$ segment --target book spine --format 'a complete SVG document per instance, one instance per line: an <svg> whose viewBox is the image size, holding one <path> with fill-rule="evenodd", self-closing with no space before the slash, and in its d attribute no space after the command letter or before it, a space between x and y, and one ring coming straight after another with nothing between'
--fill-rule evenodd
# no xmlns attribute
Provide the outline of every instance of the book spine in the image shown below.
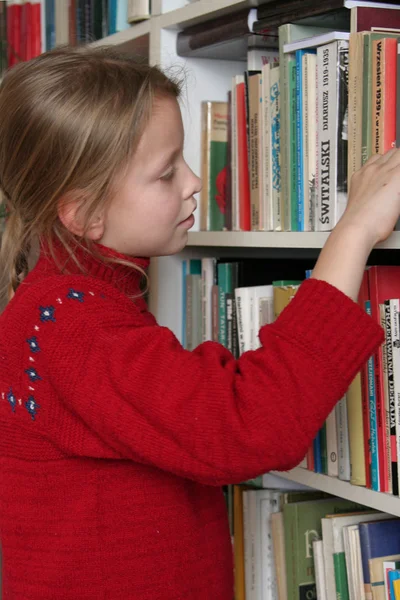
<svg viewBox="0 0 400 600"><path fill-rule="evenodd" d="M370 443L371 461L371 488L375 491L380 491L380 468L378 450L378 442L377 419L376 402L375 379L375 361L374 356L371 356L368 361L368 380L369 402ZM366 301L365 306L366 312L372 317L371 305L371 301Z"/></svg>
<svg viewBox="0 0 400 600"><path fill-rule="evenodd" d="M313 53L306 53L303 58L303 121L304 173L303 177L304 185L304 231L313 231L315 228L315 188L316 166L316 126L315 117L316 95L316 55Z"/></svg>
<svg viewBox="0 0 400 600"><path fill-rule="evenodd" d="M0 49L0 78L2 75L8 67L7 50L7 5L5 0L0 0L0 38L1 42Z"/></svg>
<svg viewBox="0 0 400 600"><path fill-rule="evenodd" d="M239 192L239 227L241 231L251 231L250 206L250 196L249 173L248 157L247 134L246 116L245 93L245 86L244 82L237 83L237 118L238 152L238 170Z"/></svg>
<svg viewBox="0 0 400 600"><path fill-rule="evenodd" d="M336 138L335 151L333 156L335 172L334 187L333 218L332 227L335 226L342 216L347 206L348 188L348 175L347 171L348 161L348 86L349 64L349 46L348 41L337 41L337 56L336 75L337 79L336 116L336 129L335 134Z"/></svg>
<svg viewBox="0 0 400 600"><path fill-rule="evenodd" d="M281 194L281 158L280 143L281 137L280 116L281 112L280 107L280 96L281 98L280 87L279 68L276 67L271 70L271 86L270 91L271 113L271 144L272 166L272 193L273 215L273 229L276 231L282 231Z"/></svg>
<svg viewBox="0 0 400 600"><path fill-rule="evenodd" d="M348 143L348 183L350 184L352 175L361 168L361 151L362 143L361 134L362 130L360 120L360 109L363 99L363 43L364 33L353 33L350 35L349 48L349 89L348 112L348 124L349 128Z"/></svg>
<svg viewBox="0 0 400 600"><path fill-rule="evenodd" d="M212 341L217 342L219 341L219 287L215 284L212 288Z"/></svg>
<svg viewBox="0 0 400 600"><path fill-rule="evenodd" d="M203 184L200 194L200 229L204 231L210 231L210 225L209 194L209 176L210 154L210 143L211 121L212 117L211 112L211 102L203 102L201 108L202 112L201 139L201 154L202 158L201 173Z"/></svg>
<svg viewBox="0 0 400 600"><path fill-rule="evenodd" d="M393 415L396 440L396 451L397 463L399 466L400 460L400 325L399 321L400 311L400 303L398 299L393 299L389 301L390 307L391 332L392 340L393 377L394 383L394 416L391 412L391 421L393 425Z"/></svg>
<svg viewBox="0 0 400 600"><path fill-rule="evenodd" d="M400 149L400 100L396 104L396 147ZM397 50L397 71L400 75L400 43L398 43ZM400 76L398 76L396 82L396 94L398 99L400 99Z"/></svg>
<svg viewBox="0 0 400 600"><path fill-rule="evenodd" d="M203 258L201 262L202 274L202 340L203 342L212 340L212 288L216 281L215 272L216 268L215 263L215 259L211 258Z"/></svg>
<svg viewBox="0 0 400 600"><path fill-rule="evenodd" d="M69 10L68 24L69 28L69 43L73 46L75 46L77 42L77 38L76 17L76 0L69 0L68 8ZM106 34L108 36L108 30Z"/></svg>
<svg viewBox="0 0 400 600"><path fill-rule="evenodd" d="M397 39L393 38L387 38L383 40L384 53L383 76L383 106L384 124L383 151L385 152L395 147L396 143L396 88L397 56Z"/></svg>
<svg viewBox="0 0 400 600"><path fill-rule="evenodd" d="M345 395L336 406L337 436L338 434L338 478L345 481L350 481L350 461L349 438L348 432L347 409L347 400Z"/></svg>
<svg viewBox="0 0 400 600"><path fill-rule="evenodd" d="M329 476L336 477L339 475L338 468L338 441L337 434L336 417L335 410L333 410L328 417L326 421L326 429L327 451L327 473Z"/></svg>
<svg viewBox="0 0 400 600"><path fill-rule="evenodd" d="M383 40L379 39L372 42L372 98L372 108L373 120L371 144L373 154L383 154L383 104L382 100L383 92Z"/></svg>
<svg viewBox="0 0 400 600"><path fill-rule="evenodd" d="M224 228L230 232L232 229L232 91L229 89L228 94L227 129L227 167L226 190L226 201L224 217Z"/></svg>
<svg viewBox="0 0 400 600"><path fill-rule="evenodd" d="M231 109L231 139L232 143L231 152L231 185L232 207L232 231L239 231L239 208L238 201L239 203L238 180L238 146L237 123L237 100L236 81L236 77L232 77L231 102L232 102Z"/></svg>
<svg viewBox="0 0 400 600"><path fill-rule="evenodd" d="M260 129L260 120L259 81L261 77L258 73L249 77L249 129L250 151L250 186L251 208L251 230L258 230L260 216L259 193L260 167L259 145Z"/></svg>
<svg viewBox="0 0 400 600"><path fill-rule="evenodd" d="M366 486L366 470L365 459L364 436L361 374L359 373L351 384L347 393L347 405L348 417L349 439L351 482L353 485Z"/></svg>
<svg viewBox="0 0 400 600"><path fill-rule="evenodd" d="M260 220L260 230L272 231L273 227L272 189L272 169L271 136L271 113L270 90L270 82L271 66L268 64L263 66L262 73L262 100L263 122L262 147L262 166L264 187L263 192L263 198L261 203Z"/></svg>
<svg viewBox="0 0 400 600"><path fill-rule="evenodd" d="M296 190L298 211L298 216L297 231L304 231L304 181L303 177L304 169L303 138L303 131L304 127L303 122L303 89L302 57L304 53L302 50L296 51L296 145L297 153L296 157L297 169L297 185Z"/></svg>
<svg viewBox="0 0 400 600"><path fill-rule="evenodd" d="M318 189L319 202L317 220L317 227L319 231L328 231L332 229L333 225L335 173L334 165L336 128L335 123L336 116L334 113L336 105L335 99L337 94L336 65L337 43L331 43L317 49L319 104L319 130L318 134L319 144L318 154L319 160L318 172L319 170Z"/></svg>
<svg viewBox="0 0 400 600"><path fill-rule="evenodd" d="M390 459L391 465L392 493L397 496L399 495L398 466L397 458L396 435L395 385L394 375L393 352L392 326L391 317L391 310L390 301L385 301L385 326L386 348L387 376L388 404L388 426L387 438L389 442L388 455Z"/></svg>
<svg viewBox="0 0 400 600"><path fill-rule="evenodd" d="M227 345L227 332L226 309L226 304L225 297L227 286L227 274L226 263L219 263L217 267L218 273L219 304L219 343L226 347Z"/></svg>
<svg viewBox="0 0 400 600"><path fill-rule="evenodd" d="M320 442L321 456L322 468L322 472L323 474L327 474L328 470L327 447L327 440L326 421L321 428Z"/></svg>
<svg viewBox="0 0 400 600"><path fill-rule="evenodd" d="M349 593L346 567L345 552L333 553L335 577L336 593L336 600L349 600Z"/></svg>
<svg viewBox="0 0 400 600"><path fill-rule="evenodd" d="M382 347L382 374L381 374L383 386L383 399L382 406L385 434L384 438L385 444L386 470L388 474L386 491L392 494L392 472L391 463L390 440L390 430L389 407L389 390L387 353L388 341L389 340L386 329L386 311L385 304L380 304L379 309L381 326L386 335Z"/></svg>
<svg viewBox="0 0 400 600"><path fill-rule="evenodd" d="M290 56L285 54L283 50L284 46L289 40L289 25L284 25L279 28L279 62L281 74L281 86L282 90L281 109L281 173L282 179L281 208L282 220L281 224L282 230L290 231L291 223L291 205L292 207L290 192L290 167L292 158L291 153L291 146L289 142L290 119L290 102L289 95L290 81L289 64Z"/></svg>
<svg viewBox="0 0 400 600"><path fill-rule="evenodd" d="M237 318L237 310L236 303L235 290L239 284L239 263L235 262L231 263L232 293L232 343L233 347L232 351L235 358L239 358L239 343L238 339Z"/></svg>
<svg viewBox="0 0 400 600"><path fill-rule="evenodd" d="M288 185L288 189L291 205L290 209L291 221L291 231L298 231L298 219L297 186L297 161L296 138L296 130L297 126L296 111L297 100L296 87L296 60L293 58L288 61L289 81L288 100L289 112L288 135L287 143L290 148L291 161L289 167L289 171L290 179ZM282 147L283 139L280 146Z"/></svg>
<svg viewBox="0 0 400 600"><path fill-rule="evenodd" d="M322 461L321 446L321 429L317 434L313 442L314 467L315 473L323 473Z"/></svg>
<svg viewBox="0 0 400 600"><path fill-rule="evenodd" d="M363 53L363 76L362 111L362 166L369 159L372 154L372 142L371 144L372 134L372 69L371 65L372 47L372 42L370 34L364 36Z"/></svg>
<svg viewBox="0 0 400 600"><path fill-rule="evenodd" d="M187 273L186 278L186 326L185 330L186 334L185 336L186 346L185 346L187 350L194 350L193 335L193 325L191 316L193 311L192 309L193 301L193 275Z"/></svg>

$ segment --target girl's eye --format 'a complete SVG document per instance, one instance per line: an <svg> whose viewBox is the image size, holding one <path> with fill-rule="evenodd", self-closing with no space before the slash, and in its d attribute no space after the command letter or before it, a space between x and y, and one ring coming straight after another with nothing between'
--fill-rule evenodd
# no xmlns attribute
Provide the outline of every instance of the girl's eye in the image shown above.
<svg viewBox="0 0 400 600"><path fill-rule="evenodd" d="M176 170L173 166L172 168L163 175L162 175L160 179L163 181L170 181L173 177L175 173Z"/></svg>

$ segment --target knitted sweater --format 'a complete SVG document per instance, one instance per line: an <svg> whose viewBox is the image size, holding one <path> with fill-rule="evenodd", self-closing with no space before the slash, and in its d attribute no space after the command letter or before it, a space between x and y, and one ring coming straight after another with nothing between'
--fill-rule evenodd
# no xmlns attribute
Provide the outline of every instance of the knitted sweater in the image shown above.
<svg viewBox="0 0 400 600"><path fill-rule="evenodd" d="M3 553L3 600L232 600L232 549L221 485L245 480L273 469L284 470L295 466L304 456L315 435L360 368L382 340L382 330L350 299L324 282L307 280L277 322L260 330L261 349L244 354L238 361L218 343L206 342L192 352L184 350L171 331L158 325L143 301L130 299L139 292L139 276L124 266L107 266L95 259L85 259L86 275L80 274L71 262L68 274L62 274L52 259L43 252L38 264L22 284L0 319L0 536ZM136 261L143 268L148 267L145 259Z"/></svg>

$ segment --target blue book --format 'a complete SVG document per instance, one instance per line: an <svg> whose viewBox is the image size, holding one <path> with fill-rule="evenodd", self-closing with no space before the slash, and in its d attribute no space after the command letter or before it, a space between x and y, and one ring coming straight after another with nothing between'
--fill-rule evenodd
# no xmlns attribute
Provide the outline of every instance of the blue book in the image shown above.
<svg viewBox="0 0 400 600"><path fill-rule="evenodd" d="M118 32L129 28L130 26L127 20L128 10L128 0L117 0L116 15L116 31Z"/></svg>
<svg viewBox="0 0 400 600"><path fill-rule="evenodd" d="M297 159L297 192L298 214L298 231L304 231L305 227L304 210L304 159L303 136L303 91L302 60L305 53L316 53L316 51L311 49L297 50L295 54L296 62L296 137Z"/></svg>
<svg viewBox="0 0 400 600"><path fill-rule="evenodd" d="M109 0L108 3L108 35L112 35L116 33L117 29L117 0Z"/></svg>
<svg viewBox="0 0 400 600"><path fill-rule="evenodd" d="M323 473L322 456L322 448L321 444L322 430L320 430L317 434L317 435L313 442L314 464L314 472L317 473Z"/></svg>
<svg viewBox="0 0 400 600"><path fill-rule="evenodd" d="M375 369L374 358L372 355L368 361L368 379L369 401L370 433L371 472L371 488L375 491L380 491L379 461L378 440L377 418L376 403L375 380ZM369 300L365 302L365 309L368 315L372 316L371 307L371 303Z"/></svg>
<svg viewBox="0 0 400 600"><path fill-rule="evenodd" d="M46 51L53 49L55 46L55 0L45 0L45 28L46 36L45 34L46 46Z"/></svg>
<svg viewBox="0 0 400 600"><path fill-rule="evenodd" d="M369 563L370 559L386 556L400 554L400 519L394 519L390 520L359 523L360 544L361 548L363 575L365 592L366 596L372 597Z"/></svg>

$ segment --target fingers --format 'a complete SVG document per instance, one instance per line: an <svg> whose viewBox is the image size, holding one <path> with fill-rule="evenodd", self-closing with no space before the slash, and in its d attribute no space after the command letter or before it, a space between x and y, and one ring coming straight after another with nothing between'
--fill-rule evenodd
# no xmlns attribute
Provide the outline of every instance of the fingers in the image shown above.
<svg viewBox="0 0 400 600"><path fill-rule="evenodd" d="M390 170L395 167L400 165L400 150L396 148L394 148L385 154L382 158L386 158L385 162L383 163L388 170Z"/></svg>

